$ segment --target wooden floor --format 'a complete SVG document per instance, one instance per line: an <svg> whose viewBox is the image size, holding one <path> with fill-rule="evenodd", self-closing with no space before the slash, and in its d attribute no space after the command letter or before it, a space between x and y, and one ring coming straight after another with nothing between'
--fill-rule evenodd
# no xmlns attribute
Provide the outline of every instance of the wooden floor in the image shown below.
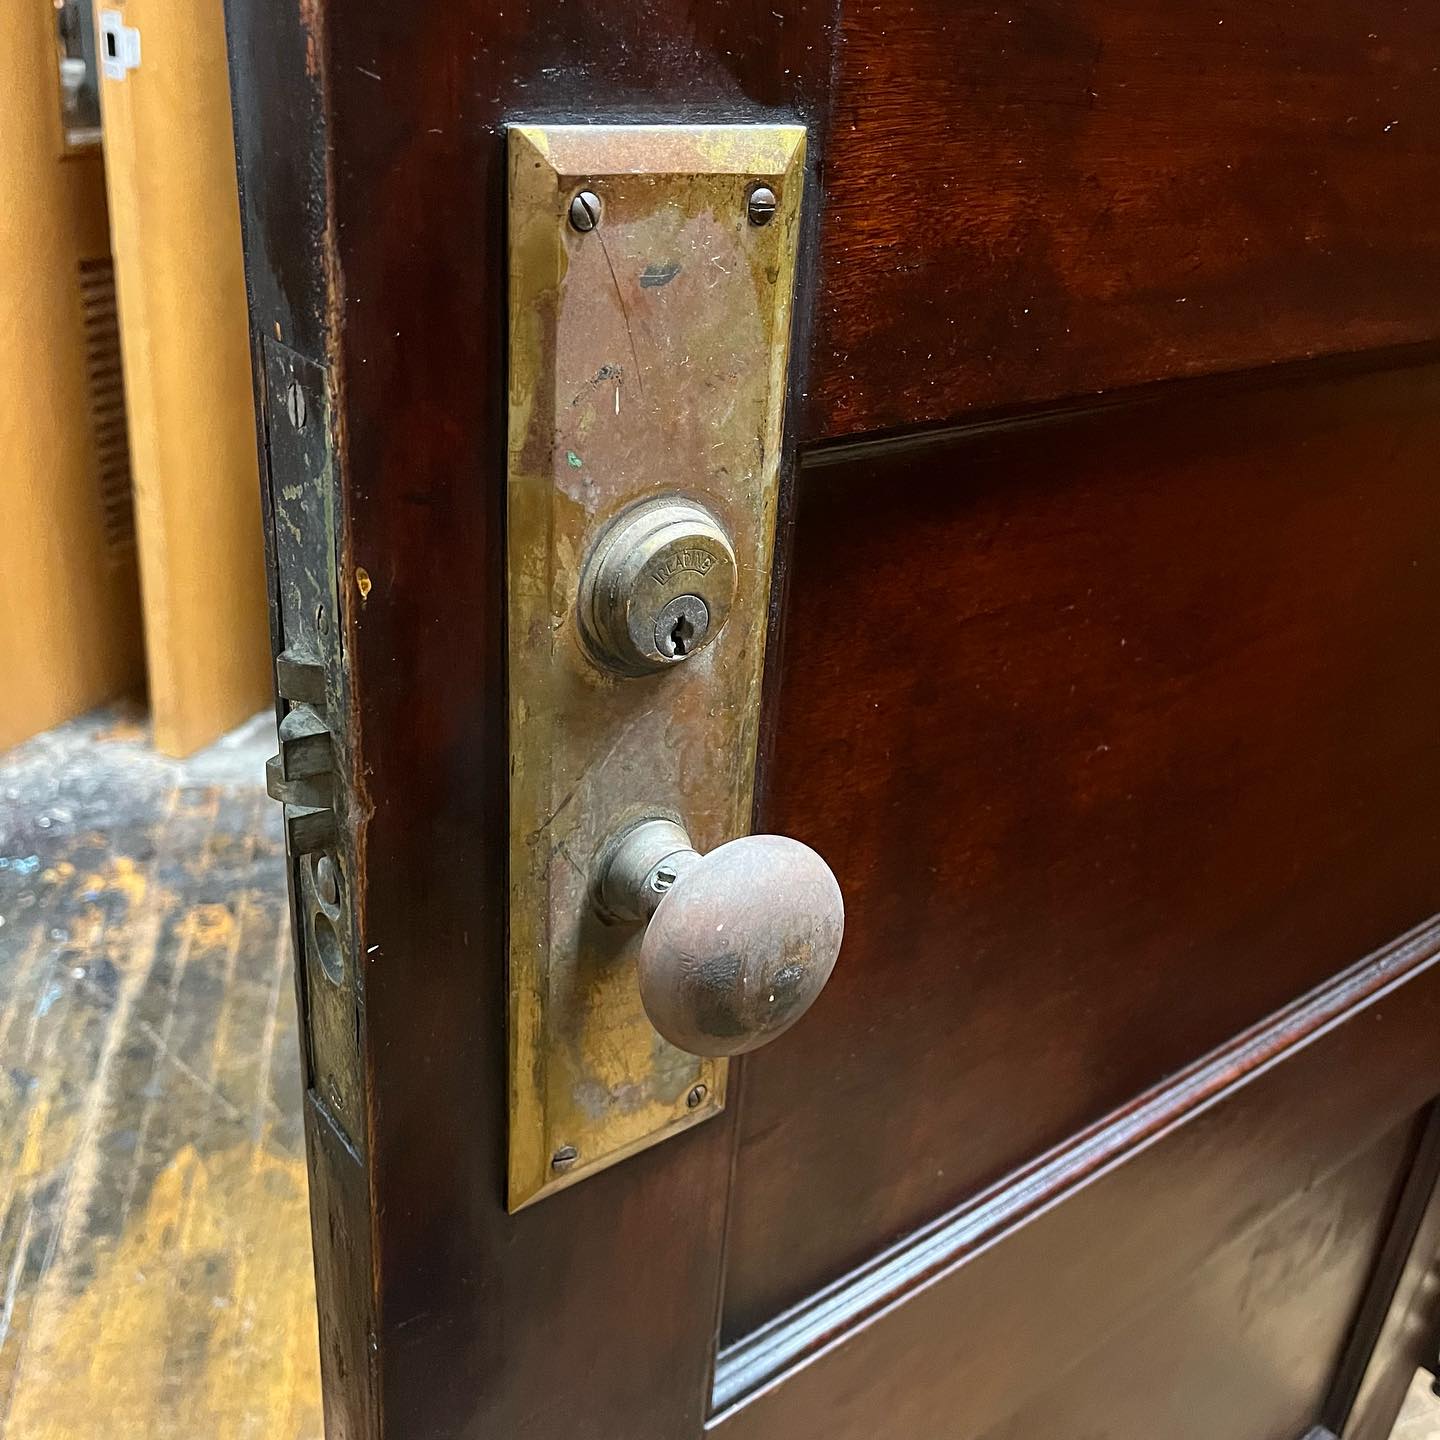
<svg viewBox="0 0 1440 1440"><path fill-rule="evenodd" d="M279 813L260 782L274 732L266 716L185 763L157 757L139 723L111 713L68 725L0 757L0 1374L0 1438L26 1440L320 1440L321 1429L296 1030ZM1440 1403L1419 1378L1393 1440L1440 1440Z"/></svg>
<svg viewBox="0 0 1440 1440"><path fill-rule="evenodd" d="M0 761L0 1355L0 1434L11 1440L242 1440L318 1440L321 1429L295 1014L278 811L259 783L273 729L261 720L183 764L157 757L138 724L110 714L64 727L14 750Z"/></svg>

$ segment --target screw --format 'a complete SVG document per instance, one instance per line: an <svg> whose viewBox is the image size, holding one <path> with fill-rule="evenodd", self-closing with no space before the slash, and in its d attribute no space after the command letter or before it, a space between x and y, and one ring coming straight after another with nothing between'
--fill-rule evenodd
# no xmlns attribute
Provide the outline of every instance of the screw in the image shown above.
<svg viewBox="0 0 1440 1440"><path fill-rule="evenodd" d="M749 195L747 211L750 224L757 227L767 225L774 215L777 207L777 199L774 191L767 186L761 185L753 189Z"/></svg>
<svg viewBox="0 0 1440 1440"><path fill-rule="evenodd" d="M287 388L286 395L287 412L294 428L299 430L304 428L307 418L307 405L304 392L298 380L292 378Z"/></svg>
<svg viewBox="0 0 1440 1440"><path fill-rule="evenodd" d="M655 631L655 645L661 656L673 660L681 660L690 655L703 644L710 625L709 609L702 598L693 594L684 594L670 601L661 611L657 619Z"/></svg>
<svg viewBox="0 0 1440 1440"><path fill-rule="evenodd" d="M565 1145L558 1148L552 1156L551 1163L552 1170L561 1173L573 1167L579 1157L577 1148L572 1145Z"/></svg>
<svg viewBox="0 0 1440 1440"><path fill-rule="evenodd" d="M689 1090L686 1099L687 1108L694 1110L702 1104L708 1093L708 1087L703 1083L698 1083Z"/></svg>
<svg viewBox="0 0 1440 1440"><path fill-rule="evenodd" d="M598 196L590 191L580 191L572 200L569 209L569 221L573 229L579 232L589 232L595 228L600 217L601 203Z"/></svg>
<svg viewBox="0 0 1440 1440"><path fill-rule="evenodd" d="M329 906L337 906L339 899L339 888L338 877L334 863L329 855L323 855L315 865L314 880L316 893L321 902Z"/></svg>

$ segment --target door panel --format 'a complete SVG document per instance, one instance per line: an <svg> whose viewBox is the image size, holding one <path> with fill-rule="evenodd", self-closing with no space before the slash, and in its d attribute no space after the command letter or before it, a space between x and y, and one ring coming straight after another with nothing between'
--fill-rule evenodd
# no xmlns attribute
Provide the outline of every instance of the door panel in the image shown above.
<svg viewBox="0 0 1440 1440"><path fill-rule="evenodd" d="M828 165L815 357L806 433L815 438L941 421L967 411L1327 353L1432 339L1440 335L1434 256L1440 243L1440 198L1429 181L1440 136L1432 67L1440 47L1440 17L1433 7L1338 0L1298 7L1281 0L1084 0L1039 4L1018 0L870 0L844 6Z"/></svg>
<svg viewBox="0 0 1440 1440"><path fill-rule="evenodd" d="M1440 752L1434 737L1440 679L1416 663L1440 628L1440 499L1432 460L1440 444L1440 370L1425 368L1201 397L1182 390L1144 404L807 465L802 472L786 618L787 644L762 827L799 836L831 858L850 907L844 961L804 1026L746 1060L726 1271L725 1334L730 1340L1440 910Z"/></svg>
<svg viewBox="0 0 1440 1440"><path fill-rule="evenodd" d="M725 1440L856 1440L878 1434L974 1437L1006 1421L1046 1388L1052 1373L1143 1315L1158 1300L1179 1304L1198 1269L1413 1116L1433 1098L1440 1053L1440 927L1430 925L1359 966L1033 1168L1022 1171L720 1355L714 1431ZM1132 1384L1164 1392L1170 1378L1137 1371Z"/></svg>
<svg viewBox="0 0 1440 1440"><path fill-rule="evenodd" d="M1258 1440L1298 1440L1318 1420L1388 1217L1397 1175L1402 1174L1416 1125L1401 1127L1283 1206L1261 1226L1219 1249L1191 1276L1119 1331L1102 1337L1078 1363L1056 1365L1047 1375L1048 1387L1006 1422L986 1433L985 1440L1095 1440L1115 1436L1165 1436L1169 1440L1213 1440L1217 1436L1253 1435ZM1139 1373L1164 1379L1149 1386L1129 1383Z"/></svg>
<svg viewBox="0 0 1440 1440"><path fill-rule="evenodd" d="M1377 1278L1357 1325L1330 1404L1338 1426L1342 1415L1344 1440L1386 1440L1418 1369L1434 1367L1437 1361L1436 1304L1440 1281L1440 1194L1436 1173L1436 1155L1440 1150L1440 1115L1432 1106L1431 1119L1397 1209L1397 1218L1377 1266Z"/></svg>

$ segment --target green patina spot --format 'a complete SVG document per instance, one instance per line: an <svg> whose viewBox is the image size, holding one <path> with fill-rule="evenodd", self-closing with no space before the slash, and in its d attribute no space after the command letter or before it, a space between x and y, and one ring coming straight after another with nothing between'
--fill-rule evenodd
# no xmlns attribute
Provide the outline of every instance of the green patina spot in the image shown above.
<svg viewBox="0 0 1440 1440"><path fill-rule="evenodd" d="M572 468L579 469L582 467L582 459L572 450L567 451L567 461Z"/></svg>

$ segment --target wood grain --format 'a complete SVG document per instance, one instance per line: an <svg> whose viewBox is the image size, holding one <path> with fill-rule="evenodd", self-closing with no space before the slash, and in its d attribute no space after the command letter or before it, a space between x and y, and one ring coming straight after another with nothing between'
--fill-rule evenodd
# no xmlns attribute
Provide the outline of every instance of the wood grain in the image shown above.
<svg viewBox="0 0 1440 1440"><path fill-rule="evenodd" d="M1298 80L1252 36L1202 43L1197 5L1164 22L1082 0L1062 17L1010 8L1023 40L1002 63L992 16L948 3L844 15L843 111L829 113L834 5L800 1L371 7L230 0L254 328L330 367L345 506L339 560L352 699L343 787L364 964L365 1173L333 1186L332 1156L315 1144L316 1222L333 1426L352 1435L670 1440L700 1432L708 1397L733 1116L701 1127L514 1217L505 1216L504 806L502 134L506 121L800 118L814 127L826 264L807 292L825 305L804 432L811 440L1031 405L1053 396L1324 351L1426 340L1434 299L1415 278L1430 239L1430 200L1415 200L1404 233L1374 216L1422 173L1427 117L1411 97L1412 141L1305 147L1295 99L1313 74L1321 114L1405 66L1330 35L1359 12L1344 0L1305 25ZM832 1000L748 1072L726 1311L735 1335L1329 977L1436 909L1432 682L1415 662L1440 618L1432 554L1435 374L1397 369L1371 382L1184 400L841 458L802 477L783 648L772 651L767 823L817 841L845 871L854 936ZM1292 1057L796 1371L719 1423L737 1435L981 1434L1168 1294L1235 1299L1236 1255L1309 1189L1319 1210L1383 1193L1401 1128L1436 1091L1434 982L1416 974L1402 1006L1378 998ZM1093 31L1115 44L1117 97L1093 130L1064 97ZM1337 1226L1334 1289L1310 1272L1293 1295L1320 1294L1330 1337L1378 1231ZM1169 86L1145 27L1161 25L1232 77ZM1313 216L1299 164L1318 164L1336 195L1333 265L1291 226ZM1067 217L1105 212L1124 225L1096 266L1071 265ZM1030 122L1041 178L1017 203L1005 165L1014 119ZM1199 252L1203 320L1174 329L1170 283ZM1258 261L1240 248L1249 207L1269 221ZM936 211L935 193L957 180L981 203ZM1320 1078L1337 1065L1347 1078L1317 1125ZM972 253L954 254L954 214L975 216ZM1043 278L1044 322L1073 347L1024 326ZM1413 15L1400 25L1407 56L1434 38ZM928 115L929 177L908 144ZM1255 161L1240 181L1223 171L1240 150ZM1175 122L1170 161L1153 133Z"/></svg>
<svg viewBox="0 0 1440 1440"><path fill-rule="evenodd" d="M1325 1415L1335 1432L1360 1429L1361 1413L1355 1403L1368 1378L1369 1400L1365 1410L1379 1411L1377 1400L1383 1390L1403 1394L1416 1366L1386 1334L1395 1330L1390 1317L1409 1308L1413 1299L1406 1278L1417 1260L1423 1261L1437 1254L1433 1239L1425 1234L1428 1209L1433 1205L1440 1168L1440 1107L1432 1106L1422 1118L1413 1154L1403 1172L1404 1176L1382 1244L1377 1249L1370 1282L1351 1329L1326 1402Z"/></svg>
<svg viewBox="0 0 1440 1440"><path fill-rule="evenodd" d="M1430 925L1322 986L1159 1084L937 1219L721 1352L712 1401L717 1411L729 1408L852 1331L877 1321L889 1310L1110 1169L1121 1164L1278 1063L1303 1050L1319 1034L1406 977L1440 949L1440 930ZM1413 1227L1402 1217L1386 1233L1386 1245L1403 1257L1411 1245ZM1367 1291L1366 1305L1384 1313L1394 1282L1383 1277ZM1413 1171L1405 1193L1426 1190L1429 1169L1416 1176L1408 1156L1404 1164ZM1339 1379L1328 1405L1342 1414L1348 1406ZM1365 1353L1373 1337L1353 1336L1355 1353Z"/></svg>
<svg viewBox="0 0 1440 1440"><path fill-rule="evenodd" d="M129 0L123 18L142 32L143 65L123 80L102 81L106 163L129 413L149 690L157 746L179 756L207 744L269 702L272 693L244 286L220 0L186 0L179 4Z"/></svg>
<svg viewBox="0 0 1440 1440"><path fill-rule="evenodd" d="M1431 1376L1418 1368L1435 1364L1440 1333L1440 1188L1432 1186L1402 1269L1390 1297L1388 1311L1359 1384L1352 1394L1348 1388L1334 1397L1332 1412L1344 1416L1344 1440L1388 1440L1394 1423L1394 1440L1432 1440L1440 1430L1440 1404L1430 1390ZM1404 1416L1398 1425L1393 1419L1404 1398Z"/></svg>
<svg viewBox="0 0 1440 1440"><path fill-rule="evenodd" d="M1055 1370L1139 1407L1164 1400L1163 1379L1131 1368L1126 1348L1106 1353L1107 1344L1166 1299L1186 1310L1191 1286L1206 1266L1252 1268L1260 1280L1269 1265L1324 1283L1303 1257L1333 1244L1330 1261L1348 1268L1373 1253L1364 1227L1342 1219L1348 1198L1309 1236L1269 1257L1264 1234L1268 1216L1276 1218L1398 1127L1412 1123L1440 1085L1440 965L1432 926L1400 976L1286 1055L998 1240L982 1246L871 1323L860 1326L711 1423L715 1440L856 1440L888 1425L894 1433L960 1440L1006 1424L1047 1388ZM1233 1327L1266 1324L1263 1288L1248 1301L1243 1286L1212 1321ZM1335 1337L1333 1308L1351 1316L1361 1299L1359 1285L1327 1302L1326 1333ZM1372 1173L1354 1197L1361 1211L1375 1208ZM1203 1312L1176 1323L1204 1325ZM1296 1337L1271 1337L1284 1349ZM1289 1383L1278 1375L1276 1395Z"/></svg>
<svg viewBox="0 0 1440 1440"><path fill-rule="evenodd" d="M110 1440L114 1437L320 1440L320 1411L295 1018L278 812L259 788L257 767L270 742L263 728L185 771L154 755L136 724L85 721L28 743L5 759L0 823L0 1203L0 1433L26 1440Z"/></svg>
<svg viewBox="0 0 1440 1440"><path fill-rule="evenodd" d="M108 269L109 246L102 160L96 150L64 157L52 14L45 6L8 5L0 15L0 48L11 60L0 96L0 192L0 367L0 454L5 455L5 563L0 569L0 750L105 700L137 691L143 683L138 590L133 545L107 531L96 433L90 422L92 394L80 287L82 261Z"/></svg>
<svg viewBox="0 0 1440 1440"><path fill-rule="evenodd" d="M1298 8L1287 0L1083 0L1039 6L1019 0L874 0L846 7L834 106L808 435L810 439L945 420L970 410L1439 337L1440 196L1431 181L1440 151L1433 68L1440 53L1440 19L1433 7L1338 0Z"/></svg>
<svg viewBox="0 0 1440 1440"><path fill-rule="evenodd" d="M1253 1230L1213 1250L1195 1269L1078 1361L1057 1363L1050 1383L982 1440L1070 1440L1077 1435L1166 1436L1168 1440L1215 1440L1216 1436L1335 1439L1326 1428L1307 1429L1322 1411L1328 1387L1391 1207L1398 1176L1405 1171L1415 1124L1403 1123L1298 1195ZM1123 1376L1151 1376L1153 1384L1124 1383Z"/></svg>
<svg viewBox="0 0 1440 1440"><path fill-rule="evenodd" d="M337 386L337 436L346 502L341 565L354 705L353 769L345 777L354 823L368 1077L367 1188L352 1191L344 1225L372 1245L376 1376L343 1381L354 1433L439 1437L494 1433L579 1440L667 1440L698 1432L707 1400L729 1140L725 1121L706 1125L512 1218L504 1212L506 1098L505 987L504 436L506 432L503 124L519 119L814 118L829 72L830 0L746 0L730 4L489 3L363 8L230 0L254 327L330 364ZM323 1291L320 1303L337 1324L359 1324L339 1291ZM331 1216L315 1227L326 1246Z"/></svg>
<svg viewBox="0 0 1440 1440"><path fill-rule="evenodd" d="M1439 910L1435 865L1440 777L1430 718L1440 701L1434 676L1415 661L1440 623L1440 498L1430 474L1440 408L1440 370L1421 368L1218 395L1188 394L810 467L802 476L764 828L796 836L828 856L847 898L847 939L832 980L801 1027L743 1062L742 1130L730 1224L725 1335L735 1337Z"/></svg>

